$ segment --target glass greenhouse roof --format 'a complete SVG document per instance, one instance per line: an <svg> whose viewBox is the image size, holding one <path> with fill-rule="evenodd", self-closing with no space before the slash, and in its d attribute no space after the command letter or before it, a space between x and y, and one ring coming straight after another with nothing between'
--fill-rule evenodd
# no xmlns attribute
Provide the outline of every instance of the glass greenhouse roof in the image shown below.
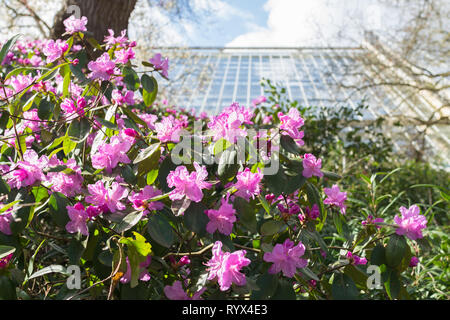
<svg viewBox="0 0 450 320"><path fill-rule="evenodd" d="M385 78L384 71L375 64L367 65L355 72L354 67L360 55L368 54L364 47L354 48L165 48L160 50L171 58L169 74L171 80L168 86L172 102L178 106L188 109L194 109L199 113L204 111L210 114L216 114L233 102L237 102L250 107L252 100L264 94L261 80L265 78L285 88L289 99L298 101L301 106L329 106L345 105L355 107L362 101L369 106L363 118L368 121L383 115L393 119L397 116L409 116L413 118L429 119L440 106L436 101L407 87L385 86L366 86L363 91L355 88L362 83L365 78ZM438 150L447 163L450 156L450 126L434 125L427 130L426 141L430 149ZM411 143L416 148L421 148L420 144L415 141L418 127L414 125L392 128L391 134L401 134L404 138L395 137L396 149L402 149Z"/></svg>

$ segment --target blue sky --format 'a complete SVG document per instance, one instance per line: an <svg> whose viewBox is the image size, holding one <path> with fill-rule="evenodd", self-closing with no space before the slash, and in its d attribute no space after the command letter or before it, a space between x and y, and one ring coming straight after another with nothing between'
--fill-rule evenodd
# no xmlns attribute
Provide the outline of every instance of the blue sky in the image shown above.
<svg viewBox="0 0 450 320"><path fill-rule="evenodd" d="M197 23L186 21L178 37L173 37L174 45L180 45L180 39L185 45L196 46L299 46L360 44L362 37L361 26L374 30L389 30L402 16L395 12L390 8L378 6L373 0L193 0L194 9L210 8L210 14L199 18ZM353 40L346 43L336 37L340 30L345 30L346 35Z"/></svg>
<svg viewBox="0 0 450 320"><path fill-rule="evenodd" d="M246 33L265 26L268 18L268 12L263 7L267 0L224 0L228 5L236 10L238 12L231 12L222 18L219 11L217 14L210 18L198 21L200 28L200 32L196 32L194 36L188 40L189 45L194 46L223 46L230 42L239 36Z"/></svg>

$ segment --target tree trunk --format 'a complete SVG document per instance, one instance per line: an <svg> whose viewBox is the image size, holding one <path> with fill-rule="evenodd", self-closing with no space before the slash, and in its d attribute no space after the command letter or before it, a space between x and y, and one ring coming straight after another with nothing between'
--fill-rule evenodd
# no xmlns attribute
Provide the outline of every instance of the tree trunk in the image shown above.
<svg viewBox="0 0 450 320"><path fill-rule="evenodd" d="M128 28L128 24L129 18L135 6L137 0L64 0L64 4L61 10L56 14L51 34L51 37L55 39L60 37L65 32L65 28L63 24L64 20L74 13L71 6L78 6L80 10L79 12L81 16L86 16L88 20L87 28L89 32L93 32L93 37L100 43L102 43L106 35L108 35L108 29L114 30L116 37L123 30Z"/></svg>

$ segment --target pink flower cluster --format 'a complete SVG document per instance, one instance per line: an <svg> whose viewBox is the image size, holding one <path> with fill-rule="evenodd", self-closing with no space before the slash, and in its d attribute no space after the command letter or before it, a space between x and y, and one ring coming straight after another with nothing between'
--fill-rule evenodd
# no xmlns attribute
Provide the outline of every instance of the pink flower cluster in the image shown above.
<svg viewBox="0 0 450 320"><path fill-rule="evenodd" d="M297 271L297 268L305 268L309 262L306 260L301 258L305 252L305 246L300 242L294 247L294 242L289 239L286 239L283 244L276 244L272 251L273 252L266 252L263 257L264 261L273 263L269 269L269 273L274 274L278 273L282 271L284 276L291 278L294 276Z"/></svg>
<svg viewBox="0 0 450 320"><path fill-rule="evenodd" d="M88 64L88 69L92 72L88 76L91 80L100 79L106 81L110 80L112 75L114 75L116 66L115 62L111 60L108 53L104 53L94 61L90 61Z"/></svg>
<svg viewBox="0 0 450 320"><path fill-rule="evenodd" d="M377 229L382 227L376 224L378 223L383 223L384 221L384 219L382 218L375 218L371 215L368 215L367 219L361 222L362 225L364 226L375 225Z"/></svg>
<svg viewBox="0 0 450 320"><path fill-rule="evenodd" d="M204 210L210 220L206 227L207 232L213 234L217 229L221 233L226 235L230 235L233 227L233 223L236 222L236 211L231 204L228 203L229 195L227 195L226 199L221 198L221 207L217 210L212 209L208 210Z"/></svg>
<svg viewBox="0 0 450 320"><path fill-rule="evenodd" d="M423 237L422 229L426 228L427 220L425 216L420 214L420 208L416 205L412 205L410 208L400 207L401 217L397 215L394 217L394 221L398 226L396 234L400 235L404 235L413 240L419 239Z"/></svg>
<svg viewBox="0 0 450 320"><path fill-rule="evenodd" d="M351 253L353 252L348 251L346 255L346 256L350 261L351 264L358 265L363 265L367 264L367 260L366 258L362 258L354 254Z"/></svg>
<svg viewBox="0 0 450 320"><path fill-rule="evenodd" d="M4 269L9 263L12 259L13 255L12 253L8 255L3 258L0 259L0 269Z"/></svg>
<svg viewBox="0 0 450 320"><path fill-rule="evenodd" d="M242 107L237 103L233 103L232 105L225 109L217 116L212 118L208 124L208 128L212 131L213 142L219 140L222 138L232 143L236 143L238 139L247 136L247 131L241 127L245 124L252 124L253 112L250 110L242 106Z"/></svg>
<svg viewBox="0 0 450 320"><path fill-rule="evenodd" d="M52 40L48 40L44 48L43 49L43 53L47 58L47 63L51 63L58 59L59 58L66 52L68 48L68 43L60 39L55 40L57 41Z"/></svg>
<svg viewBox="0 0 450 320"><path fill-rule="evenodd" d="M169 78L168 77L169 59L167 57L163 59L161 54L160 53L156 53L153 58L150 59L150 63L153 64L154 67L156 71L161 71L161 73L165 78Z"/></svg>
<svg viewBox="0 0 450 320"><path fill-rule="evenodd" d="M87 31L86 24L87 26L88 20L85 16L84 16L79 19L72 15L63 22L63 23L65 27L65 31L70 34L73 34L77 32L83 32Z"/></svg>
<svg viewBox="0 0 450 320"><path fill-rule="evenodd" d="M98 181L94 184L88 185L88 190L90 195L85 198L86 202L87 202L99 207L104 213L110 212L113 213L119 210L123 210L127 207L119 200L126 198L128 194L128 190L120 185L119 183L115 182L112 183L110 188L105 188L103 181Z"/></svg>
<svg viewBox="0 0 450 320"><path fill-rule="evenodd" d="M106 172L111 173L113 169L117 166L119 162L127 164L131 162L127 155L127 153L130 149L132 145L132 140L126 139L119 136L112 136L109 144L104 142L100 145L96 153L91 156L92 166L96 169L101 169L105 168Z"/></svg>
<svg viewBox="0 0 450 320"><path fill-rule="evenodd" d="M17 162L16 166L12 172L8 174L8 184L13 188L19 189L26 186L32 185L36 182L45 181L45 176L43 171L48 165L49 161L47 157L45 156L38 157L37 153L33 150L29 149L23 154L23 160Z"/></svg>
<svg viewBox="0 0 450 320"><path fill-rule="evenodd" d="M250 197L253 199L260 194L261 190L261 181L264 176L259 167L256 172L253 174L249 168L245 168L245 170L238 173L236 176L237 182L233 185L237 189L236 196L241 197L249 201Z"/></svg>
<svg viewBox="0 0 450 320"><path fill-rule="evenodd" d="M164 288L164 292L166 296L169 300L202 300L201 296L206 289L207 288L203 288L198 291L191 296L188 295L185 291L182 286L182 282L180 281L175 281L172 286L165 286Z"/></svg>
<svg viewBox="0 0 450 320"><path fill-rule="evenodd" d="M247 258L245 257L246 251L242 250L236 251L232 253L222 251L222 241L216 241L212 249L213 256L206 264L209 268L206 270L209 272L207 280L212 280L217 278L221 291L225 291L229 289L233 283L239 286L246 285L246 279L244 274L239 271L244 267L247 266L252 262Z"/></svg>
<svg viewBox="0 0 450 320"><path fill-rule="evenodd" d="M338 186L339 185L334 184L331 188L324 188L324 192L327 196L323 203L326 204L333 205L339 207L342 214L346 214L346 206L344 203L347 199L347 193L345 192L341 192Z"/></svg>
<svg viewBox="0 0 450 320"><path fill-rule="evenodd" d="M12 207L5 211L7 212L0 213L0 232L6 235L11 235L12 233L10 226L10 224L13 220L13 218L11 213ZM3 204L0 204L0 208L4 206Z"/></svg>
<svg viewBox="0 0 450 320"><path fill-rule="evenodd" d="M50 187L52 191L60 192L66 196L69 197L75 196L77 194L81 191L82 187L83 178L81 174L81 169L76 163L75 159L70 159L65 163L59 160L54 156L49 160L49 166L53 167L58 166L68 166L66 167L72 171L70 173L58 172L49 172L47 175L47 180L51 185Z"/></svg>
<svg viewBox="0 0 450 320"><path fill-rule="evenodd" d="M134 209L143 211L144 216L148 214L152 210L160 210L164 207L163 203L158 201L148 202L148 200L154 197L158 196L162 194L162 192L152 186L145 186L141 192L137 193L132 192L128 198L133 205Z"/></svg>
<svg viewBox="0 0 450 320"><path fill-rule="evenodd" d="M179 142L180 138L181 130L183 129L183 125L176 119L171 115L166 117L165 117L159 122L154 125L155 129L157 133L157 138L162 142Z"/></svg>
<svg viewBox="0 0 450 320"><path fill-rule="evenodd" d="M309 178L311 178L313 175L319 177L323 177L323 173L321 171L322 161L321 159L317 159L314 155L308 153L304 155L303 160L303 167L304 169L302 173L304 177Z"/></svg>
<svg viewBox="0 0 450 320"><path fill-rule="evenodd" d="M304 141L302 139L304 136L304 132L298 130L304 125L304 121L299 112L296 108L291 108L286 115L281 112L278 113L278 118L280 119L280 123L279 127L283 135L289 135L293 139L294 139L297 144L301 146L304 145Z"/></svg>
<svg viewBox="0 0 450 320"><path fill-rule="evenodd" d="M169 188L176 188L170 192L169 198L172 200L180 200L185 197L195 202L199 202L203 199L203 194L202 189L209 189L212 185L204 180L206 180L208 176L208 173L205 166L201 166L196 162L194 162L194 166L196 171L190 173L185 166L178 166L175 171L171 171L167 177L167 181Z"/></svg>

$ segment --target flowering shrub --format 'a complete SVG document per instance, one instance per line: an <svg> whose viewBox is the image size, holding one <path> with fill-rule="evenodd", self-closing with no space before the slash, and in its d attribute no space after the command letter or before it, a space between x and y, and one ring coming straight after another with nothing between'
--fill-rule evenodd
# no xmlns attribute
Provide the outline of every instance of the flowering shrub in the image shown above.
<svg viewBox="0 0 450 320"><path fill-rule="evenodd" d="M303 129L305 122L299 109L261 108L270 102L264 97L255 98L250 109L235 103L199 126L207 133L195 131L201 118L186 110L162 106L156 102L158 90L157 74L166 79L170 77L169 61L158 53L142 63L144 70L138 71L133 50L136 44L128 40L124 31L117 39L111 30L102 45L84 34L87 20L70 17L65 23L68 39L20 42L16 36L3 45L0 54L1 151L0 180L0 299L52 298L57 299L248 299L354 299L372 296L368 265L380 266L380 289L386 299L408 298L405 271L419 263L413 252L416 241L427 236L427 218L418 206L401 207L394 203L370 208L370 217L348 209L351 196L339 182L341 176L324 170L320 156L306 151L308 131ZM189 137L194 137L194 151L180 156L176 146ZM73 285L69 266L80 267L79 286ZM399 215L384 215L391 206ZM278 170L268 171L274 160ZM200 145L201 154L196 153L195 144ZM356 220L359 226L349 230ZM253 136L249 133L253 130L260 130ZM207 161L211 157L222 161Z"/></svg>

